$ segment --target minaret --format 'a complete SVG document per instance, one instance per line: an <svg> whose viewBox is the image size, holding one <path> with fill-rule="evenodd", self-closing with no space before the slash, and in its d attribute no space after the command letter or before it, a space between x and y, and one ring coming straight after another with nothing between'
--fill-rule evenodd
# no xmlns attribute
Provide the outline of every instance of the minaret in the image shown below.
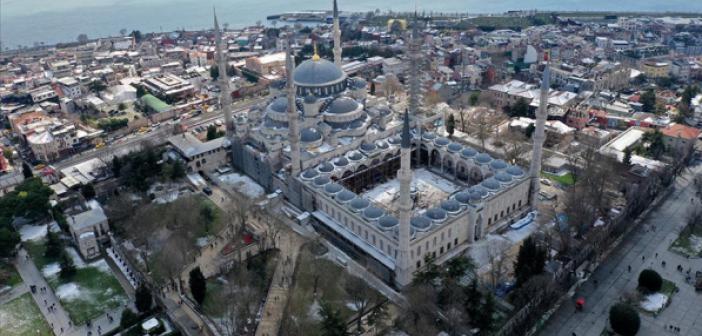
<svg viewBox="0 0 702 336"><path fill-rule="evenodd" d="M216 14L213 8L214 20L215 39L216 51L216 60L219 71L218 82L221 90L220 95L220 109L223 111L224 115L226 131L226 136L229 138L234 135L234 125L232 119L232 112L231 108L232 102L230 85L229 81L229 77L227 73L227 55L223 54L222 47L222 38Z"/></svg>
<svg viewBox="0 0 702 336"><path fill-rule="evenodd" d="M418 29L419 24L416 11L415 10L412 28L412 32L410 36L409 47L410 68L409 69L409 102L408 106L410 113L414 116L417 138L417 148L421 147L422 122L419 109L420 99L420 74L419 70L420 58L420 45L418 41L419 35ZM418 149L416 161L418 165L421 161L421 154Z"/></svg>
<svg viewBox="0 0 702 336"><path fill-rule="evenodd" d="M538 109L536 113L535 129L533 135L533 143L532 158L530 168L531 183L530 196L530 201L532 209L537 209L538 205L538 197L540 186L540 177L543 146L545 139L545 122L547 118L547 112L549 93L549 86L550 74L548 54L544 53L545 65L540 91L540 100Z"/></svg>
<svg viewBox="0 0 702 336"><path fill-rule="evenodd" d="M333 48L334 62L337 67L341 68L342 64L342 54L341 39L341 35L338 9L337 0L334 0L333 5L333 34L334 46Z"/></svg>
<svg viewBox="0 0 702 336"><path fill-rule="evenodd" d="M404 118L401 139L400 168L397 175L400 183L400 196L398 209L400 214L399 223L398 248L397 253L395 273L395 281L398 287L403 287L409 284L412 280L412 274L410 270L410 221L413 204L410 195L410 185L412 180L411 159L411 140L409 120L409 114L406 110Z"/></svg>
<svg viewBox="0 0 702 336"><path fill-rule="evenodd" d="M290 156L291 160L291 176L296 176L300 173L301 169L299 138L300 132L298 126L298 116L295 95L295 88L293 80L293 75L294 65L291 45L289 44L286 54L287 86L288 125L289 131Z"/></svg>

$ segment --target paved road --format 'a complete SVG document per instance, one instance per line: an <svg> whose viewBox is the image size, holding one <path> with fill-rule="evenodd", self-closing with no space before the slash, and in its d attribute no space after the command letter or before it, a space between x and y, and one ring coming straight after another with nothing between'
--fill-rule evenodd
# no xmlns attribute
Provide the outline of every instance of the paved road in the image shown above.
<svg viewBox="0 0 702 336"><path fill-rule="evenodd" d="M702 166L696 166L676 180L674 191L659 207L653 210L638 228L634 229L622 243L579 290L571 301L578 297L584 297L587 303L584 312L574 312L574 302L566 302L556 312L547 323L540 335L551 336L598 336L607 325L609 308L621 298L624 293L635 291L639 272L646 268L652 268L659 272L663 277L672 281L680 288L680 292L673 296L671 305L665 309L656 317L646 314L641 314L642 324L638 336L682 335L687 336L702 336L702 297L696 293L692 285L686 283L684 274L676 270L676 265L682 265L685 269L702 270L702 259L687 259L667 249L677 237L678 233L685 223L689 209L700 206L700 199L691 200L695 193L691 180L693 175L702 172ZM672 333L669 328L670 324L680 328L680 333ZM662 261L666 261L666 267L662 267ZM628 272L628 265L633 269ZM596 278L598 285L593 284Z"/></svg>

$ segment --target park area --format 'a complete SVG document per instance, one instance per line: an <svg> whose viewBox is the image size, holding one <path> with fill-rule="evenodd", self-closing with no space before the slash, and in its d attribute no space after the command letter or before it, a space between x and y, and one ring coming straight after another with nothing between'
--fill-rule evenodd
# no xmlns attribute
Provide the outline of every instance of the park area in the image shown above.
<svg viewBox="0 0 702 336"><path fill-rule="evenodd" d="M680 233L677 239L674 241L670 247L671 251L675 252L687 257L697 258L702 256L702 226L698 225L691 226L687 225Z"/></svg>
<svg viewBox="0 0 702 336"><path fill-rule="evenodd" d="M13 336L36 335L50 335L52 334L48 325L32 297L30 293L26 293L8 302L3 303L0 307L0 336Z"/></svg>
<svg viewBox="0 0 702 336"><path fill-rule="evenodd" d="M6 291L10 290L16 285L22 282L22 280L20 276L15 269L13 265L4 261L0 261L0 294Z"/></svg>

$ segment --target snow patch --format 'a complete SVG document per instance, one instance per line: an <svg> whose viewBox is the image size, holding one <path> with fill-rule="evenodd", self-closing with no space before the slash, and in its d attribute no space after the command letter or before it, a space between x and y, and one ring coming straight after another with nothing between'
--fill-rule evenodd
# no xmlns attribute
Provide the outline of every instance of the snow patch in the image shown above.
<svg viewBox="0 0 702 336"><path fill-rule="evenodd" d="M23 225L19 231L21 237L21 241L35 241L43 239L47 234L47 225Z"/></svg>
<svg viewBox="0 0 702 336"><path fill-rule="evenodd" d="M107 273L111 273L111 269L110 267L104 259L100 259L91 263L87 266L95 268L102 272Z"/></svg>
<svg viewBox="0 0 702 336"><path fill-rule="evenodd" d="M640 303L641 308L649 312L656 312L661 310L667 304L668 300L668 296L664 294L659 293L655 293L646 296Z"/></svg>
<svg viewBox="0 0 702 336"><path fill-rule="evenodd" d="M66 284L60 285L56 290L56 295L59 299L70 300L76 299L84 297L82 292L79 286L75 283L71 282Z"/></svg>
<svg viewBox="0 0 702 336"><path fill-rule="evenodd" d="M224 183L233 186L237 190L242 193L252 198L257 198L263 196L265 192L263 188L253 180L247 176L242 175L235 173L232 173L219 176L219 180Z"/></svg>
<svg viewBox="0 0 702 336"><path fill-rule="evenodd" d="M65 250L70 258L71 258L76 268L85 268L86 266L85 262L83 260L75 249L71 247L66 247Z"/></svg>
<svg viewBox="0 0 702 336"><path fill-rule="evenodd" d="M60 264L57 262L53 263L50 263L43 267L41 271L43 276L46 278L52 277L60 272L61 270Z"/></svg>

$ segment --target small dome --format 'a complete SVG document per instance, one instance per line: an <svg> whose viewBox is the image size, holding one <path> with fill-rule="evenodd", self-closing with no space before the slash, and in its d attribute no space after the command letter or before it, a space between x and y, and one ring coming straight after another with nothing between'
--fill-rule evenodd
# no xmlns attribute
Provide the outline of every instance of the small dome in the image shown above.
<svg viewBox="0 0 702 336"><path fill-rule="evenodd" d="M424 216L420 216L418 217L412 217L410 221L411 227L423 232L428 231L432 224L430 219Z"/></svg>
<svg viewBox="0 0 702 336"><path fill-rule="evenodd" d="M338 193L343 190L343 188L340 184L336 183L329 183L331 184L327 184L324 189L325 192L331 195Z"/></svg>
<svg viewBox="0 0 702 336"><path fill-rule="evenodd" d="M502 183L510 183L512 180L512 175L509 174L504 172L500 172L496 174L494 178L498 181Z"/></svg>
<svg viewBox="0 0 702 336"><path fill-rule="evenodd" d="M302 178L308 180L314 179L315 178L319 175L318 171L311 169L309 169L302 173Z"/></svg>
<svg viewBox="0 0 702 336"><path fill-rule="evenodd" d="M301 131L300 137L300 141L309 143L318 141L322 139L322 134L315 128L306 128Z"/></svg>
<svg viewBox="0 0 702 336"><path fill-rule="evenodd" d="M328 113L337 114L343 114L355 111L358 107L358 103L352 99L347 97L341 97L336 99L328 106L327 111Z"/></svg>
<svg viewBox="0 0 702 336"><path fill-rule="evenodd" d="M358 161L362 159L363 158L362 154L356 151L349 153L347 157L351 160L354 161Z"/></svg>
<svg viewBox="0 0 702 336"><path fill-rule="evenodd" d="M442 202L441 203L441 208L446 211L450 213L454 213L460 211L460 206L459 202L455 200L450 199Z"/></svg>
<svg viewBox="0 0 702 336"><path fill-rule="evenodd" d="M425 216L432 220L437 221L441 221L445 219L446 219L447 215L446 211L440 208L431 208L425 212Z"/></svg>
<svg viewBox="0 0 702 336"><path fill-rule="evenodd" d="M454 195L454 199L463 204L469 204L471 199L471 195L470 192L464 191L463 191Z"/></svg>
<svg viewBox="0 0 702 336"><path fill-rule="evenodd" d="M506 172L516 177L520 177L524 176L524 172L520 167L516 166L511 166L506 169Z"/></svg>
<svg viewBox="0 0 702 336"><path fill-rule="evenodd" d="M377 220L384 215L384 211L382 209L375 207L368 207L363 211L363 215L366 219L371 220Z"/></svg>
<svg viewBox="0 0 702 336"><path fill-rule="evenodd" d="M350 202L350 204L351 208L357 211L360 211L369 207L370 203L368 200L361 198L356 198Z"/></svg>
<svg viewBox="0 0 702 336"><path fill-rule="evenodd" d="M376 150L377 148L377 146L373 143L362 143L360 147L361 150L367 152L372 152Z"/></svg>
<svg viewBox="0 0 702 336"><path fill-rule="evenodd" d="M364 120L366 119L360 118L351 122L349 126L350 129L356 129L361 128L364 124Z"/></svg>
<svg viewBox="0 0 702 336"><path fill-rule="evenodd" d="M476 156L478 154L477 151L471 148L464 148L461 152L461 156L465 158L472 158Z"/></svg>
<svg viewBox="0 0 702 336"><path fill-rule="evenodd" d="M359 77L355 77L354 79L353 77L353 87L358 89L362 89L367 87L367 81L364 79Z"/></svg>
<svg viewBox="0 0 702 336"><path fill-rule="evenodd" d="M483 198L485 197L481 192L477 190L474 190L470 192L470 201L473 202L478 202Z"/></svg>
<svg viewBox="0 0 702 336"><path fill-rule="evenodd" d="M311 94L308 94L304 99L304 103L309 104L313 104L317 102L317 97Z"/></svg>
<svg viewBox="0 0 702 336"><path fill-rule="evenodd" d="M286 113L288 108L287 99L284 97L277 97L270 105L270 109L276 112L282 113Z"/></svg>
<svg viewBox="0 0 702 336"><path fill-rule="evenodd" d="M319 86L331 84L339 82L347 76L333 63L323 59L319 59L317 60L306 60L296 67L293 73L293 79L296 84L303 86Z"/></svg>
<svg viewBox="0 0 702 336"><path fill-rule="evenodd" d="M435 140L434 139L434 144L438 146L445 146L449 144L449 140L445 138L439 138Z"/></svg>
<svg viewBox="0 0 702 336"><path fill-rule="evenodd" d="M314 182L315 186L320 187L325 185L331 182L331 181L328 177L324 176L320 176L316 178L315 177L313 184Z"/></svg>
<svg viewBox="0 0 702 336"><path fill-rule="evenodd" d="M394 136L389 139L388 140L389 143L393 145L400 145L401 143L401 137L399 136Z"/></svg>
<svg viewBox="0 0 702 336"><path fill-rule="evenodd" d="M492 161L492 157L489 155L485 153L481 153L477 155L476 155L474 159L477 163L482 164L486 164Z"/></svg>
<svg viewBox="0 0 702 336"><path fill-rule="evenodd" d="M391 229L399 224L399 223L398 219L392 216L383 216L378 219L378 225L381 230L386 231Z"/></svg>
<svg viewBox="0 0 702 336"><path fill-rule="evenodd" d="M382 150L385 149L389 148L389 146L387 142L382 140L379 140L375 142L375 144L378 148Z"/></svg>
<svg viewBox="0 0 702 336"><path fill-rule="evenodd" d="M500 184L496 179L491 177L492 178L489 178L480 183L480 185L491 191L495 191L500 189Z"/></svg>
<svg viewBox="0 0 702 336"><path fill-rule="evenodd" d="M435 133L427 132L422 134L422 138L425 140L434 140L436 137Z"/></svg>
<svg viewBox="0 0 702 336"><path fill-rule="evenodd" d="M455 153L461 151L463 147L459 144L455 143L452 143L448 145L447 150L452 153Z"/></svg>
<svg viewBox="0 0 702 336"><path fill-rule="evenodd" d="M342 156L343 157L339 157L333 160L333 164L338 167L343 167L348 165L349 163L348 159Z"/></svg>
<svg viewBox="0 0 702 336"><path fill-rule="evenodd" d="M497 160L493 160L490 164L491 168L496 169L494 170L499 170L507 168L508 165L507 164L504 160L498 159Z"/></svg>
<svg viewBox="0 0 702 336"><path fill-rule="evenodd" d="M341 203L346 203L350 201L356 197L356 196L353 192L346 190L339 192L336 196L336 200L340 202Z"/></svg>
<svg viewBox="0 0 702 336"><path fill-rule="evenodd" d="M325 162L321 164L316 168L322 173L330 173L334 170L334 166L331 164L327 162Z"/></svg>
<svg viewBox="0 0 702 336"><path fill-rule="evenodd" d="M482 198L488 196L488 190L482 186L480 185L475 185L470 188L470 190L471 194L476 193Z"/></svg>

